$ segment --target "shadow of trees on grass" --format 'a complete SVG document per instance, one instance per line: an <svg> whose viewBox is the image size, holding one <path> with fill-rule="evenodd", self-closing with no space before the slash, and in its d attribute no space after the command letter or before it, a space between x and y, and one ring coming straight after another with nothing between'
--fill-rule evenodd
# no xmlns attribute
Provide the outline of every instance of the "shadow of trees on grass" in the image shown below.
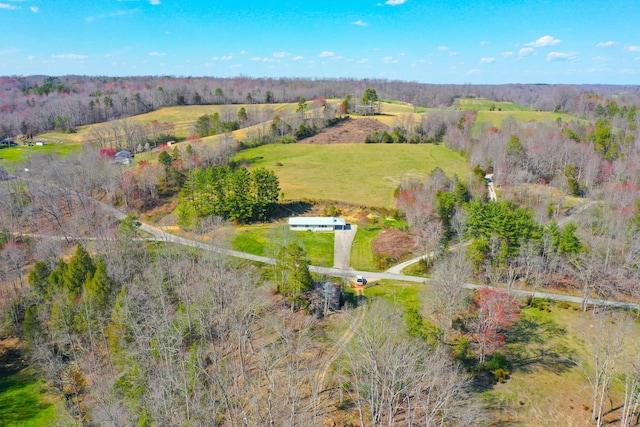
<svg viewBox="0 0 640 427"><path fill-rule="evenodd" d="M553 320L530 311L526 311L521 314L521 319L514 325L508 335L505 355L510 362L514 370L529 372L535 368L541 367L560 375L575 366L574 362L575 356L574 351L566 345L567 330Z"/></svg>
<svg viewBox="0 0 640 427"><path fill-rule="evenodd" d="M19 425L41 418L43 412L52 405L40 400L41 386L34 367L23 367L19 362L21 357L18 351L10 349L3 354L0 363L0 424Z"/></svg>

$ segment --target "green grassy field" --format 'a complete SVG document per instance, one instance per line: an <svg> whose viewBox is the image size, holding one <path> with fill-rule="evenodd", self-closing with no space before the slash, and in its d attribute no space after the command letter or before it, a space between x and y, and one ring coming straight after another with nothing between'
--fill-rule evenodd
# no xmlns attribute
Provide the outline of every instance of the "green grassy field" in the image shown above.
<svg viewBox="0 0 640 427"><path fill-rule="evenodd" d="M514 104L510 102L500 102L487 99L477 98L459 98L456 103L456 108L464 110L480 110L511 111L532 111L529 107Z"/></svg>
<svg viewBox="0 0 640 427"><path fill-rule="evenodd" d="M62 401L49 390L43 381L38 379L35 367L30 367L19 369L7 369L3 367L0 371L0 426L22 426L45 427L57 425L74 425L73 420L69 419L64 410Z"/></svg>
<svg viewBox="0 0 640 427"><path fill-rule="evenodd" d="M372 250L372 243L375 237L379 234L382 229L379 225L369 225L367 226L358 226L357 232L351 248L350 259L351 267L357 270L372 271L376 271L375 260Z"/></svg>
<svg viewBox="0 0 640 427"><path fill-rule="evenodd" d="M32 155L39 153L43 154L48 153L58 155L67 155L73 152L80 150L81 146L78 144L70 144L64 143L60 144L54 143L52 144L47 144L44 146L25 146L21 145L16 147L6 148L0 149L0 166L2 166L9 170L15 169L17 163L23 162Z"/></svg>
<svg viewBox="0 0 640 427"><path fill-rule="evenodd" d="M254 165L264 167L275 172L279 179L284 198L292 200L299 199L333 200L351 203L363 206L390 207L394 205L393 191L406 179L424 179L437 167L442 168L450 177L455 174L465 179L471 172L463 157L441 145L423 144L419 145L401 144L341 144L323 145L295 144L277 145L267 145L243 151L236 156L234 160L245 160Z"/></svg>
<svg viewBox="0 0 640 427"><path fill-rule="evenodd" d="M287 236L287 239L295 239L306 251L311 264L326 267L332 267L334 259L334 234L329 232L315 232L308 231L289 232L287 225L276 226L272 225L259 225L255 226L238 227L234 228L234 236L232 240L232 246L236 250L262 256L271 257L275 256L273 247L281 244L283 234Z"/></svg>
<svg viewBox="0 0 640 427"><path fill-rule="evenodd" d="M405 283L383 279L375 282L370 282L365 290L365 297L373 299L382 297L387 299L392 303L404 308L412 308L419 309L421 305L421 294L425 285L414 283Z"/></svg>
<svg viewBox="0 0 640 427"><path fill-rule="evenodd" d="M488 125L499 128L506 117L512 116L519 123L524 123L534 121L538 121L542 122L549 121L555 121L559 118L564 121L576 120L576 118L570 115L558 113L532 110L531 108L507 102L499 102L486 99L474 98L461 98L456 101L455 108L463 110L477 110L477 115L475 127L476 132L481 125Z"/></svg>
<svg viewBox="0 0 640 427"><path fill-rule="evenodd" d="M533 121L538 121L542 122L547 121L555 121L559 118L564 121L575 120L575 117L568 115L559 113L536 111L478 111L476 122L476 126L480 124L487 123L499 128L504 119L509 116L513 116L518 123L523 123Z"/></svg>

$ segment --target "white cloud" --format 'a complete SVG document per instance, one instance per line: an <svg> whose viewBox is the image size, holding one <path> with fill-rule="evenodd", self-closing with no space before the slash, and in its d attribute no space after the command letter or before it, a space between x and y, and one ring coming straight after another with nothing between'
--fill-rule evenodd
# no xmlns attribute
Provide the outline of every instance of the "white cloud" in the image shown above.
<svg viewBox="0 0 640 427"><path fill-rule="evenodd" d="M395 6L404 4L407 0L388 0L384 3L387 5Z"/></svg>
<svg viewBox="0 0 640 427"><path fill-rule="evenodd" d="M541 37L535 41L530 43L525 44L528 46L535 47L545 47L554 46L560 43L562 41L554 38L554 37L546 35L546 36Z"/></svg>
<svg viewBox="0 0 640 427"><path fill-rule="evenodd" d="M159 0L151 0L148 2L152 5L160 5L161 3L161 1Z"/></svg>
<svg viewBox="0 0 640 427"><path fill-rule="evenodd" d="M600 42L596 44L596 47L611 47L617 44L616 42L612 41L609 41L605 42Z"/></svg>
<svg viewBox="0 0 640 427"><path fill-rule="evenodd" d="M0 50L0 55L9 55L17 53L21 52L20 51L20 50L16 48L8 48L10 49Z"/></svg>
<svg viewBox="0 0 640 427"><path fill-rule="evenodd" d="M358 20L353 22L350 24L354 25L366 27L368 26L368 24L360 20Z"/></svg>
<svg viewBox="0 0 640 427"><path fill-rule="evenodd" d="M488 41L481 41L480 44L482 46L486 46L490 45L490 42Z"/></svg>
<svg viewBox="0 0 640 427"><path fill-rule="evenodd" d="M276 62L276 60L272 58L266 57L264 58L262 58L262 62Z"/></svg>
<svg viewBox="0 0 640 427"><path fill-rule="evenodd" d="M0 9L15 10L20 9L20 7L15 6L4 3L0 3Z"/></svg>
<svg viewBox="0 0 640 427"><path fill-rule="evenodd" d="M273 57L278 58L283 58L290 55L290 53L282 51L280 52L275 52L273 53Z"/></svg>
<svg viewBox="0 0 640 427"><path fill-rule="evenodd" d="M221 57L220 56L220 60L229 60L233 59L233 56L231 55L225 55Z"/></svg>
<svg viewBox="0 0 640 427"><path fill-rule="evenodd" d="M152 56L166 56L166 53L162 52L151 52L147 55Z"/></svg>
<svg viewBox="0 0 640 427"><path fill-rule="evenodd" d="M505 57L509 57L514 56L514 52L510 51L506 51L508 52L503 52L501 55Z"/></svg>
<svg viewBox="0 0 640 427"><path fill-rule="evenodd" d="M304 57L299 55L292 58L293 61L298 61L304 59Z"/></svg>
<svg viewBox="0 0 640 427"><path fill-rule="evenodd" d="M437 49L439 51L445 51L449 50L449 47L447 46L438 46Z"/></svg>
<svg viewBox="0 0 640 427"><path fill-rule="evenodd" d="M99 20L107 18L115 18L137 13L141 10L137 8L134 9L124 10L119 10L115 12L107 14L105 14L94 16L90 16L85 19L88 22L94 22L97 20Z"/></svg>
<svg viewBox="0 0 640 427"><path fill-rule="evenodd" d="M481 70L477 69L470 69L472 70L468 70L467 73L469 75L480 74Z"/></svg>
<svg viewBox="0 0 640 427"><path fill-rule="evenodd" d="M481 64L488 64L492 63L497 59L493 57L484 57L486 58L481 58L480 61Z"/></svg>
<svg viewBox="0 0 640 427"><path fill-rule="evenodd" d="M331 57L335 56L335 53L330 51L322 51L319 56L322 57Z"/></svg>
<svg viewBox="0 0 640 427"><path fill-rule="evenodd" d="M633 52L640 52L640 46L628 46L627 49L628 51Z"/></svg>
<svg viewBox="0 0 640 427"><path fill-rule="evenodd" d="M393 59L393 57L389 56L387 56L383 58L383 62L386 63L391 63Z"/></svg>
<svg viewBox="0 0 640 427"><path fill-rule="evenodd" d="M591 58L593 61L604 62L606 62L610 60L610 58L606 56L596 56Z"/></svg>
<svg viewBox="0 0 640 427"><path fill-rule="evenodd" d="M364 64L368 62L369 60L365 58L363 58L359 60L356 62L359 64Z"/></svg>
<svg viewBox="0 0 640 427"><path fill-rule="evenodd" d="M521 48L518 53L521 57L530 55L531 54L535 51L534 50L533 48Z"/></svg>
<svg viewBox="0 0 640 427"><path fill-rule="evenodd" d="M260 61L263 59L260 57L253 57L249 59L252 61Z"/></svg>
<svg viewBox="0 0 640 427"><path fill-rule="evenodd" d="M35 6L30 6L30 8L29 8L33 13L37 13L39 12L39 8Z"/></svg>
<svg viewBox="0 0 640 427"><path fill-rule="evenodd" d="M238 53L241 55L243 55L247 54L247 51L246 50L242 50Z"/></svg>
<svg viewBox="0 0 640 427"><path fill-rule="evenodd" d="M546 56L546 61L558 61L571 60L576 58L577 54L576 52L551 52Z"/></svg>
<svg viewBox="0 0 640 427"><path fill-rule="evenodd" d="M86 59L89 57L85 55L84 55L69 53L70 54L66 54L52 55L52 58L57 59L64 59L77 60Z"/></svg>

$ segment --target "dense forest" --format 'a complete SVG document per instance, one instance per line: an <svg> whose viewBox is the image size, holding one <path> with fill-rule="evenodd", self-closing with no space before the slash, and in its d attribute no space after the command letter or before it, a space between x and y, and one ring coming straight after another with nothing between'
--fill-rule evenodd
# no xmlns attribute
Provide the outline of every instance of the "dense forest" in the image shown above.
<svg viewBox="0 0 640 427"><path fill-rule="evenodd" d="M536 363L552 365L558 375L577 366L585 376L587 422L639 425L640 371L636 362L637 345L629 339L638 317L589 307L588 298L637 302L640 295L640 121L638 87L541 85L435 85L379 80L232 79L153 77L2 77L0 95L2 136L12 137L52 130L72 133L79 125L108 122L91 129L85 148L66 157L34 156L23 165L30 170L20 179L4 179L0 186L0 268L3 336L20 337L27 358L57 390L77 425L422 425L499 425L499 411L480 398L479 390L508 380L513 370ZM338 320L328 324L322 298L328 292L320 284L338 279L310 273L308 256L291 233L279 228L267 244L274 264L252 263L158 238L139 221L143 213L149 222L174 209L178 224L194 240L228 250L230 224L270 221L280 208L278 177L272 172L233 161L237 151L265 143L294 143L346 119L344 110L305 100L364 98L374 93L379 100L398 100L430 108L425 115L397 115L388 130L368 134L367 144L442 144L466 158L472 177L448 176L438 167L425 179L405 179L395 190L396 207L383 213L407 222L401 231L412 238L414 254L435 253L419 263L431 286L424 305L400 305L384 298L366 300L350 294ZM156 151L158 159L120 168L104 158L114 141L106 126L124 126L122 119L169 105L236 104L227 117L205 115L193 123L194 138ZM548 309L548 303L517 299L512 292L517 283L534 291L559 291L584 298L577 310L589 318L597 340L586 340L586 355L561 346L532 355L508 353L508 346L525 338L544 346L547 336L516 335L536 321L523 312L528 308ZM459 99L477 97L512 102L538 110L570 114L572 119L518 121L507 115L498 126L478 122L478 112L462 108ZM296 113L258 116L244 104L299 103ZM262 121L265 127L236 142L230 131ZM500 184L500 201L490 202L486 190L487 175ZM463 287L468 281L489 285L472 293ZM217 144L202 142L200 138L224 132ZM171 126L159 125L160 138L171 139ZM122 143L137 152L148 140ZM388 265L400 260L378 254Z"/></svg>

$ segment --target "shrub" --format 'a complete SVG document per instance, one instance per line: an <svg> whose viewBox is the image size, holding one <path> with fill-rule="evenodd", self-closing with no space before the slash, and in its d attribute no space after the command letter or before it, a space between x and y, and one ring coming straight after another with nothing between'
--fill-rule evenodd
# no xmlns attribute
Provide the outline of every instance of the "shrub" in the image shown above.
<svg viewBox="0 0 640 427"><path fill-rule="evenodd" d="M510 377L511 371L511 366L509 362L503 354L499 353L495 353L488 361L483 364L479 364L475 369L476 372L480 374L485 373L491 373L495 381L500 383L504 383Z"/></svg>
<svg viewBox="0 0 640 427"><path fill-rule="evenodd" d="M473 358L472 353L471 344L468 338L462 337L458 342L453 348L454 359L459 362L467 367Z"/></svg>
<svg viewBox="0 0 640 427"><path fill-rule="evenodd" d="M491 371L494 376L495 380L500 383L504 383L510 376L510 372L502 369L496 369L498 370Z"/></svg>
<svg viewBox="0 0 640 427"><path fill-rule="evenodd" d="M391 256L384 254L375 254L375 265L377 269L384 270L391 266L395 261Z"/></svg>

